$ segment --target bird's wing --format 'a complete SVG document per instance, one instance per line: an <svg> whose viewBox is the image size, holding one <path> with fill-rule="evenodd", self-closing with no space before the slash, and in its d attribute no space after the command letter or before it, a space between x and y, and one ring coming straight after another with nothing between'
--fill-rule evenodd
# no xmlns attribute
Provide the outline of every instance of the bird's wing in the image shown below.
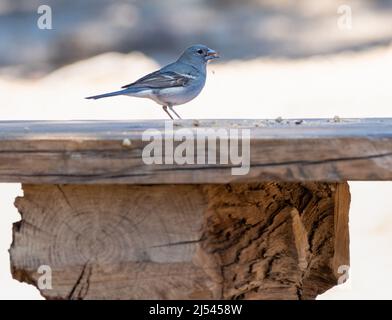
<svg viewBox="0 0 392 320"><path fill-rule="evenodd" d="M124 86L121 88L128 88L132 87L136 88L140 87L155 88L162 88L177 87L186 86L189 81L195 77L188 74L183 74L172 71L164 71L160 70L149 74L130 84Z"/></svg>

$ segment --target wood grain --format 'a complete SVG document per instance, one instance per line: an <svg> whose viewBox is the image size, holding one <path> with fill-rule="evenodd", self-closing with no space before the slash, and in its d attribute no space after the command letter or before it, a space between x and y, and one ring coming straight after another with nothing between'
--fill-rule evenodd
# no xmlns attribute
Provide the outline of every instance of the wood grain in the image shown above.
<svg viewBox="0 0 392 320"><path fill-rule="evenodd" d="M335 269L342 264L349 264L348 247L348 216L349 192L347 183L288 183L266 182L251 184L196 185L41 185L23 184L24 196L17 198L15 203L23 219L14 225L13 243L10 250L12 272L15 279L36 285L40 275L37 271L41 265L51 266L53 288L40 290L42 295L49 299L311 299L337 284L338 275Z"/></svg>
<svg viewBox="0 0 392 320"><path fill-rule="evenodd" d="M82 121L60 122L52 121L0 122L0 182L42 183L70 183L79 184L114 183L126 184L217 183L275 181L336 181L359 180L392 180L392 119L342 119L337 122L327 119L317 120L293 120L206 120L194 121L186 120L174 122L173 133L185 128L194 133L201 129L250 129L250 172L245 175L232 175L233 164L158 164L146 165L142 160L142 150L150 142L142 141L142 133L149 128L163 131L166 121ZM209 150L219 152L220 143L216 148L210 146Z"/></svg>

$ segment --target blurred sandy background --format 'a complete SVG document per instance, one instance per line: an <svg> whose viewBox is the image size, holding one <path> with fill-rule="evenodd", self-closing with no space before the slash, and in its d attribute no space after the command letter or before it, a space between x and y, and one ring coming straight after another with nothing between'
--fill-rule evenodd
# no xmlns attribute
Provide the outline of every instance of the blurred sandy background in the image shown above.
<svg viewBox="0 0 392 320"><path fill-rule="evenodd" d="M248 0L244 1L224 0L195 1L191 0L164 1L154 0L132 1L90 0L74 2L63 0L44 1L53 9L53 30L40 30L37 26L37 8L43 2L34 0L1 0L0 6L0 120L24 119L166 119L162 109L149 100L120 97L95 101L83 100L85 96L115 90L164 64L172 62L186 46L195 43L204 43L221 52L222 60L209 66L207 85L199 97L186 105L175 108L185 118L284 118L335 117L392 117L392 27L392 1L374 0L370 1L304 0L298 1ZM351 278L348 282L325 293L320 299L339 299L392 298L390 272L392 264L392 183L358 183L351 183L352 201L350 220L351 244ZM12 204L15 197L22 192L17 184L1 184L0 189L0 298L40 299L38 291L32 287L12 280L10 275L8 250L11 240L11 223L20 219ZM337 22L340 17L338 7L346 4L352 9L352 28L339 28Z"/></svg>

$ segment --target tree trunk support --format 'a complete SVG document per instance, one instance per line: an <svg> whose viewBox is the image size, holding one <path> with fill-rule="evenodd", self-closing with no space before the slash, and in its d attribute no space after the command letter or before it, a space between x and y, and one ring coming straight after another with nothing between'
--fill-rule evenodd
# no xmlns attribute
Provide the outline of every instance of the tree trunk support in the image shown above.
<svg viewBox="0 0 392 320"><path fill-rule="evenodd" d="M350 197L348 183L298 182L264 182L207 185L129 185L123 184L97 185L23 184L24 196L17 198L15 204L23 219L14 224L12 245L10 250L13 278L36 285L44 297L50 299L312 299L337 284L343 275L340 266L349 266L349 245L348 216Z"/></svg>

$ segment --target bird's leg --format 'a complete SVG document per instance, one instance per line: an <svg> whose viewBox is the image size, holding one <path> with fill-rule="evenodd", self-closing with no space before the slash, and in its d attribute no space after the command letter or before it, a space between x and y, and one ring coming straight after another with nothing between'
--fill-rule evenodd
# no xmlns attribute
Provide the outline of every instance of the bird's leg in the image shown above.
<svg viewBox="0 0 392 320"><path fill-rule="evenodd" d="M167 106L162 106L163 110L167 113L172 120L174 120L174 119L168 111L167 108Z"/></svg>
<svg viewBox="0 0 392 320"><path fill-rule="evenodd" d="M180 119L182 119L174 109L173 106L169 105L169 109Z"/></svg>

